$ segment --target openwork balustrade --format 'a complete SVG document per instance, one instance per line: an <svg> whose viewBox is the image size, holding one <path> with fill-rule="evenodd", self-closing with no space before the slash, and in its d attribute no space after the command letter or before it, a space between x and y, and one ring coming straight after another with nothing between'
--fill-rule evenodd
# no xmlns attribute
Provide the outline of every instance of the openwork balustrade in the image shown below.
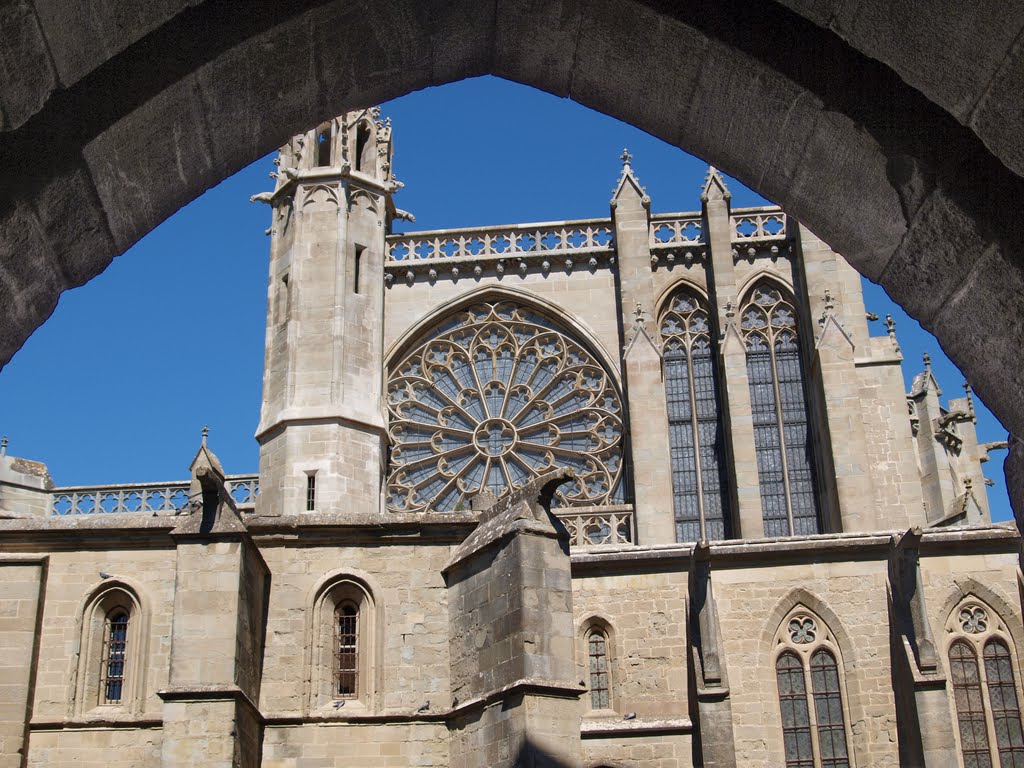
<svg viewBox="0 0 1024 768"><path fill-rule="evenodd" d="M652 249L674 248L682 246L703 245L703 233L702 218L699 213L692 214L671 214L652 217L650 224L650 233L649 244Z"/></svg>
<svg viewBox="0 0 1024 768"><path fill-rule="evenodd" d="M614 250L612 223L606 219L597 219L541 224L512 225L503 227L442 230L388 236L387 265L403 266L432 261L453 262L595 253L606 253Z"/></svg>
<svg viewBox="0 0 1024 768"><path fill-rule="evenodd" d="M189 482L184 481L171 483L148 483L125 485L88 486L57 488L52 493L52 514L58 516L116 514L143 514L156 515L179 514L188 510L189 499L188 494ZM253 508L259 491L259 480L257 475L233 475L226 478L228 489L237 506L244 510Z"/></svg>
<svg viewBox="0 0 1024 768"><path fill-rule="evenodd" d="M562 508L557 510L556 514L566 527L570 535L570 546L575 548L605 545L631 544L633 540L633 507L629 505L606 505L608 506L570 509Z"/></svg>
<svg viewBox="0 0 1024 768"><path fill-rule="evenodd" d="M770 210L760 208L758 209L738 209L731 214L731 236L732 242L775 241L785 240L787 236L787 215L778 208Z"/></svg>

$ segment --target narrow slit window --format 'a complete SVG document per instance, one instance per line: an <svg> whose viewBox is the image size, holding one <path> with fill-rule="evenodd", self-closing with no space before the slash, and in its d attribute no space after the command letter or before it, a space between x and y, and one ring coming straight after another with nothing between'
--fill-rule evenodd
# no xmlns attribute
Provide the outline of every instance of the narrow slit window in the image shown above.
<svg viewBox="0 0 1024 768"><path fill-rule="evenodd" d="M357 606L349 601L339 606L336 612L335 678L334 694L338 698L356 698L358 694L358 676L359 612Z"/></svg>
<svg viewBox="0 0 1024 768"><path fill-rule="evenodd" d="M122 609L115 609L109 613L105 621L104 642L100 680L100 704L120 704L123 698L126 673L126 663L129 617L128 612Z"/></svg>
<svg viewBox="0 0 1024 768"><path fill-rule="evenodd" d="M319 167L328 167L332 165L332 132L330 123L325 123L318 127L315 135L316 147L316 165Z"/></svg>
<svg viewBox="0 0 1024 768"><path fill-rule="evenodd" d="M372 173L374 169L373 166L373 154L374 149L370 141L370 131L368 127L365 123L360 123L357 129L356 136L356 170L363 173Z"/></svg>
<svg viewBox="0 0 1024 768"><path fill-rule="evenodd" d="M283 323L287 321L290 309L290 296L289 275L286 273L281 276L277 299L277 319L278 323Z"/></svg>
<svg viewBox="0 0 1024 768"><path fill-rule="evenodd" d="M358 294L363 293L361 284L362 276L361 272L362 260L365 250L365 246L356 244L354 248L353 273L353 293Z"/></svg>
<svg viewBox="0 0 1024 768"><path fill-rule="evenodd" d="M588 649L590 680L591 702L592 709L606 709L610 708L608 660L607 655L607 637L601 629L593 629L588 636Z"/></svg>
<svg viewBox="0 0 1024 768"><path fill-rule="evenodd" d="M306 495L306 511L314 511L316 508L316 473L315 472L307 474Z"/></svg>

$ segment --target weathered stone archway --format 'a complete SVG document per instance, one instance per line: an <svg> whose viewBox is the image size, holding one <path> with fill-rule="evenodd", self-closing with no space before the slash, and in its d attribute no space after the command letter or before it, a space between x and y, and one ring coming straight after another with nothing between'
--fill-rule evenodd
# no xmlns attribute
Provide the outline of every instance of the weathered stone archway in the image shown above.
<svg viewBox="0 0 1024 768"><path fill-rule="evenodd" d="M1024 334L1024 270L1019 252L1024 227L1017 212L1024 197L1024 100L1016 86L1024 69L1024 48L1014 45L1024 26L1024 6L965 20L950 17L938 1L929 9L880 0L822 5L796 0L671 3L649 0L478 3L406 0L372 2L257 0L242 11L229 0L151 3L125 11L122 4L101 0L54 4L16 0L1 11L0 159L5 182L0 190L0 360L6 361L53 309L61 291L88 281L136 240L202 191L325 116L473 75L491 73L573 98L706 158L797 215L933 331L1003 422L1016 432L1024 431L1024 371L1018 351Z"/></svg>

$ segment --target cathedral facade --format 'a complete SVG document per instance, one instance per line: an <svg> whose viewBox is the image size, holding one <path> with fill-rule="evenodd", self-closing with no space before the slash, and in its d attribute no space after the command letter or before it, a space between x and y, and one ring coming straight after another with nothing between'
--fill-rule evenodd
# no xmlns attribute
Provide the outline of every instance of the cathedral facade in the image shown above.
<svg viewBox="0 0 1024 768"><path fill-rule="evenodd" d="M370 109L341 116L289 141L280 151L274 189L253 197L271 208L269 285L258 475L227 475L204 436L185 482L55 488L44 465L0 453L0 766L454 766L758 766L1024 766L1020 538L1015 527L991 524L981 465L998 445L977 442L972 392L946 401L927 360L907 391L895 325L867 313L859 276L843 258L777 206L734 209L723 177L710 168L695 212L656 215L625 151L608 218L396 234L392 224L413 217L395 206L391 125Z"/></svg>

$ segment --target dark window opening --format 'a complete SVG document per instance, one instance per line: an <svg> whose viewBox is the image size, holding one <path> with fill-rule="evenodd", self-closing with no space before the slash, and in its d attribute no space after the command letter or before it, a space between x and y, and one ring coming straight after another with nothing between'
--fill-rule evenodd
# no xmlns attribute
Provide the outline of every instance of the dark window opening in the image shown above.
<svg viewBox="0 0 1024 768"><path fill-rule="evenodd" d="M371 144L369 127L364 123L360 123L357 129L356 137L355 170L369 174L375 171L373 160L375 148Z"/></svg>
<svg viewBox="0 0 1024 768"><path fill-rule="evenodd" d="M354 248L353 277L353 291L356 295L362 293L361 278L362 280L361 269L361 264L363 255L365 251L365 246L356 244Z"/></svg>
<svg viewBox="0 0 1024 768"><path fill-rule="evenodd" d="M334 695L338 698L354 698L358 696L358 626L359 612L357 606L349 601L339 606L336 612L335 677Z"/></svg>
<svg viewBox="0 0 1024 768"><path fill-rule="evenodd" d="M100 683L100 703L105 704L120 704L123 698L126 667L127 637L129 621L129 614L122 609L115 609L106 617Z"/></svg>
<svg viewBox="0 0 1024 768"><path fill-rule="evenodd" d="M306 511L314 511L316 507L316 477L315 473L307 474L306 495Z"/></svg>
<svg viewBox="0 0 1024 768"><path fill-rule="evenodd" d="M315 165L321 167L332 166L332 132L330 123L325 123L318 128L316 132Z"/></svg>

